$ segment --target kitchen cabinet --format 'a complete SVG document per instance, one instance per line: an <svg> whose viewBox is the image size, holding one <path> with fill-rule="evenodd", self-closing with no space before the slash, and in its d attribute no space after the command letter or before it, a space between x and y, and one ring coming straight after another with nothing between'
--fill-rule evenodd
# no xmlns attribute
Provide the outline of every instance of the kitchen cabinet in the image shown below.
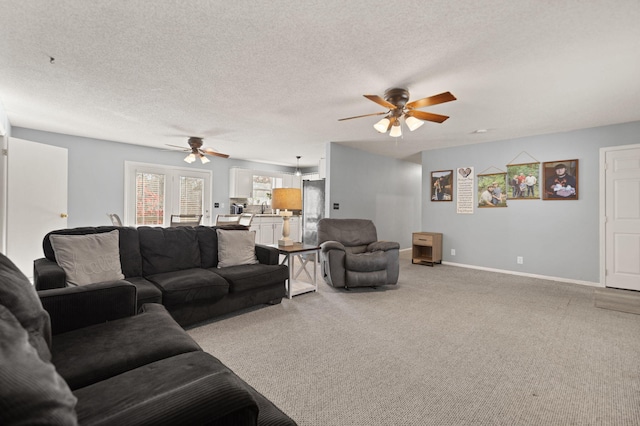
<svg viewBox="0 0 640 426"><path fill-rule="evenodd" d="M250 229L251 230L256 232L256 244L262 244L266 245L273 244L277 244L278 240L282 237L282 232L283 226L282 217L278 216L258 216L253 219Z"/></svg>
<svg viewBox="0 0 640 426"><path fill-rule="evenodd" d="M229 198L251 198L253 195L253 170L237 168L230 168L230 179Z"/></svg>
<svg viewBox="0 0 640 426"><path fill-rule="evenodd" d="M420 232L412 233L412 263L419 263L423 264L428 263L432 266L436 263L442 263L442 233Z"/></svg>
<svg viewBox="0 0 640 426"><path fill-rule="evenodd" d="M286 174L282 174L282 183L283 181L282 187L285 188L302 188L302 176L296 176L295 174L291 174L285 173Z"/></svg>

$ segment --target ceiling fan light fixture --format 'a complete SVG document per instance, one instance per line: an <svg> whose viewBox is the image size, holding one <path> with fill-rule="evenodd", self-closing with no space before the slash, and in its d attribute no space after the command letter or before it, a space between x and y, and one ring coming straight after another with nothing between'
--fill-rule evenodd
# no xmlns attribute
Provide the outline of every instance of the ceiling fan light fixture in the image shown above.
<svg viewBox="0 0 640 426"><path fill-rule="evenodd" d="M210 161L205 155L201 154L200 155L200 159L202 164L206 164L210 162Z"/></svg>
<svg viewBox="0 0 640 426"><path fill-rule="evenodd" d="M186 158L185 156L184 161L190 164L196 161L196 158L194 154L192 153L190 153Z"/></svg>
<svg viewBox="0 0 640 426"><path fill-rule="evenodd" d="M412 116L406 116L405 121L406 124L410 131L413 131L417 129L423 125L425 121L416 118Z"/></svg>
<svg viewBox="0 0 640 426"><path fill-rule="evenodd" d="M402 132L401 127L399 122L396 123L398 124L393 125L390 131L389 135L392 137L398 137L402 136Z"/></svg>
<svg viewBox="0 0 640 426"><path fill-rule="evenodd" d="M386 133L387 130L390 123L389 119L385 117L379 121L373 126L375 130L376 130L381 133Z"/></svg>

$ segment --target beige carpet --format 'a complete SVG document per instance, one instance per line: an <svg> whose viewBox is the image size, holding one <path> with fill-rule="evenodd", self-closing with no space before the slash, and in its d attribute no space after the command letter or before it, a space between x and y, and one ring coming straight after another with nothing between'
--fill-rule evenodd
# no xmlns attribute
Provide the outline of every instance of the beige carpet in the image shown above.
<svg viewBox="0 0 640 426"><path fill-rule="evenodd" d="M399 285L385 289L337 290L321 282L319 292L297 296L278 305L251 310L190 329L190 333L206 351L217 357L302 425L640 425L640 316L594 307L594 288L583 286L442 265L433 266L411 265L409 252L402 252Z"/></svg>

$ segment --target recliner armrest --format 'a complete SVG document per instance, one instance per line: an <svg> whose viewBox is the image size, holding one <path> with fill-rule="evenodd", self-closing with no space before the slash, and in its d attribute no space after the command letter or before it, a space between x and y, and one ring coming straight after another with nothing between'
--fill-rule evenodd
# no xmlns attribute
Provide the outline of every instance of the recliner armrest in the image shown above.
<svg viewBox="0 0 640 426"><path fill-rule="evenodd" d="M400 246L398 242L383 241L375 241L377 242L370 243L367 247L367 251L371 252L372 251L386 251L400 248Z"/></svg>
<svg viewBox="0 0 640 426"><path fill-rule="evenodd" d="M345 246L341 243L337 241L326 241L321 244L320 245L322 253L326 253L330 251L331 250L336 250L345 251Z"/></svg>
<svg viewBox="0 0 640 426"><path fill-rule="evenodd" d="M86 285L44 290L38 292L42 305L49 314L51 319L52 333L54 335L84 327L135 315L136 311L136 305L137 291L135 285L123 280L117 280Z"/></svg>
<svg viewBox="0 0 640 426"><path fill-rule="evenodd" d="M34 285L37 290L43 290L66 287L66 274L62 268L57 263L46 258L35 259L33 266Z"/></svg>

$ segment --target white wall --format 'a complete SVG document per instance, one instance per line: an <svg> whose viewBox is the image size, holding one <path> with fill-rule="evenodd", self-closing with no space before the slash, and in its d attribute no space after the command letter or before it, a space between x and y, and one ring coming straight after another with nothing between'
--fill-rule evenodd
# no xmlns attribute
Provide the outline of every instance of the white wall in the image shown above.
<svg viewBox="0 0 640 426"><path fill-rule="evenodd" d="M336 218L356 218L371 219L376 226L379 239L399 242L402 249L411 247L412 232L420 231L421 193L421 165L376 155L330 142L327 148L327 186L326 199L328 207L327 217ZM333 210L333 203L339 203L339 210Z"/></svg>
<svg viewBox="0 0 640 426"><path fill-rule="evenodd" d="M6 253L6 234L7 206L6 202L7 198L7 175L8 169L7 156L3 155L0 155L0 253ZM2 153L8 146L8 139L11 134L11 127L2 103L0 100L0 149Z"/></svg>
<svg viewBox="0 0 640 426"><path fill-rule="evenodd" d="M623 124L460 147L422 152L422 182L424 195L422 199L422 230L443 233L443 260L456 263L591 283L599 282L599 151L601 147L640 143L640 122ZM476 174L493 167L506 171L506 165L523 152L542 162L579 159L579 199L558 201L528 200L509 200L507 208L475 209L472 215L456 214L456 202L431 202L429 196L431 171L444 170L473 166ZM522 266L516 263L517 255L525 258ZM456 256L451 256L451 249L456 249ZM526 162L532 161L525 155Z"/></svg>
<svg viewBox="0 0 640 426"><path fill-rule="evenodd" d="M164 147L158 149L115 142L14 127L11 132L13 137L67 148L69 153L68 196L68 227L110 225L107 213L116 213L124 218L124 161L132 161L174 166L185 167L184 158L185 154L179 152L163 151ZM229 213L229 168L234 167L253 168L261 170L294 172L295 167L284 167L229 158L210 157L211 162L203 165L196 161L188 167L213 171L212 203L224 203L225 207L212 210L212 216Z"/></svg>

